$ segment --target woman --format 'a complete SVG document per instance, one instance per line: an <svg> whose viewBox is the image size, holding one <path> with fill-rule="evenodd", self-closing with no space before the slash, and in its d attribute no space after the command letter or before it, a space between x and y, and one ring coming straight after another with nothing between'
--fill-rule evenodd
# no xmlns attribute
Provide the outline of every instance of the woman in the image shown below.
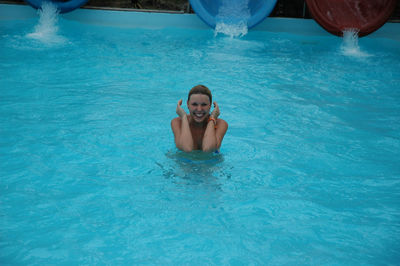
<svg viewBox="0 0 400 266"><path fill-rule="evenodd" d="M188 95L187 106L189 110L189 114L187 114L182 107L182 99L178 101L176 112L179 116L171 121L171 127L174 134L176 147L186 152L190 152L193 150L201 150L205 152L209 152L218 151L221 145L224 136L227 130L228 126L227 122L217 117L220 115L218 104L214 101L214 109L210 115L210 113L212 98L211 91L206 86L198 85L191 89Z"/></svg>

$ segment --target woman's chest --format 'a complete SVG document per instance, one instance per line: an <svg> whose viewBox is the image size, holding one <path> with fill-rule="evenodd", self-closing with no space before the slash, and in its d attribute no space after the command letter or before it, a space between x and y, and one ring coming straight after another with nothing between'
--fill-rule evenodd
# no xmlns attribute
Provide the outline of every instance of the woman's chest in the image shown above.
<svg viewBox="0 0 400 266"><path fill-rule="evenodd" d="M204 135L205 130L202 128L191 128L191 131L194 145L194 149L202 149L202 143Z"/></svg>

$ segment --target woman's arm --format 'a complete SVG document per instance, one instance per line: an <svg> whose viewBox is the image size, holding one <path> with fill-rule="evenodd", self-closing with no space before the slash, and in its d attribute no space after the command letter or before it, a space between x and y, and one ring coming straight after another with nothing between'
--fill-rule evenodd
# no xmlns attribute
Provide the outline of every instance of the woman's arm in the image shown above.
<svg viewBox="0 0 400 266"><path fill-rule="evenodd" d="M182 104L182 100L180 100L177 105L176 112L179 116L178 118L174 118L171 122L171 127L174 134L175 143L177 148L186 152L190 152L193 150L194 146L192 135L190 130L189 123L186 112L185 112L181 106Z"/></svg>
<svg viewBox="0 0 400 266"><path fill-rule="evenodd" d="M202 145L202 150L205 152L211 152L219 149L221 145L224 136L227 130L228 126L227 122L221 119L217 119L220 113L218 104L214 101L214 109L210 116L205 133L203 138Z"/></svg>

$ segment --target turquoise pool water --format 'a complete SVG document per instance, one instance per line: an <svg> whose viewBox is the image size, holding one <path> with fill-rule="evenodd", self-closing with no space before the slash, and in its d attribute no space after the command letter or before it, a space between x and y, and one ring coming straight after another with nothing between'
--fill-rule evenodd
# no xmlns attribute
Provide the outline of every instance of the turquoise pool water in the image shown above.
<svg viewBox="0 0 400 266"><path fill-rule="evenodd" d="M328 35L302 35L253 31L238 40L214 34L213 30L168 28L162 29L121 28L85 24L60 18L57 29L47 26L35 30L39 18L0 21L0 265L91 264L129 265L133 264L332 265L396 265L400 258L400 90L400 43L394 40L368 37L359 40L359 48L354 44L347 45L339 38ZM178 100L186 97L188 90L196 84L205 84L211 88L229 127L219 155L185 154L175 149L170 124Z"/></svg>

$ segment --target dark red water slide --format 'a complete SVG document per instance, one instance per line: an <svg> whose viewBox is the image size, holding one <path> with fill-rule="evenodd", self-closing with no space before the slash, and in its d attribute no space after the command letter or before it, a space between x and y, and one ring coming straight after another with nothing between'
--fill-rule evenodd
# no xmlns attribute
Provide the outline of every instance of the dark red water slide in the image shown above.
<svg viewBox="0 0 400 266"><path fill-rule="evenodd" d="M393 12L395 8L397 0L306 0L307 5L314 19L326 30L331 33L339 36L343 36L343 30L350 29L350 28L359 30L359 37L364 36L369 34L380 28L388 19Z"/></svg>

